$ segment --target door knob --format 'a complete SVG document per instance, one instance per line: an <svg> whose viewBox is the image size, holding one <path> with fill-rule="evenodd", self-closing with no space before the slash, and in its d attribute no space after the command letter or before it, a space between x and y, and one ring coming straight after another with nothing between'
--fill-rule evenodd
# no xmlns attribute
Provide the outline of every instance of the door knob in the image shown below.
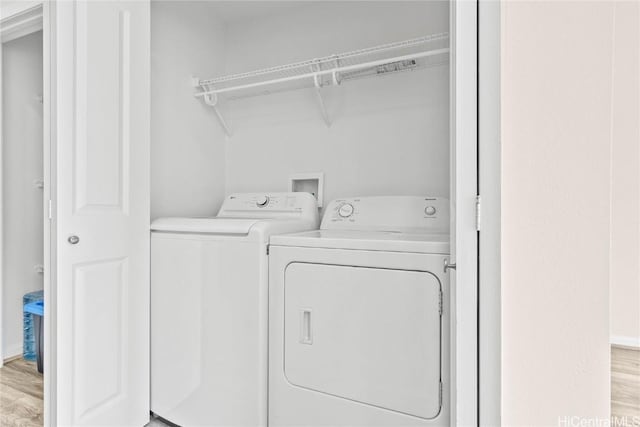
<svg viewBox="0 0 640 427"><path fill-rule="evenodd" d="M79 243L80 240L78 236L74 235L73 235L69 237L68 240L69 243L74 245L78 243Z"/></svg>

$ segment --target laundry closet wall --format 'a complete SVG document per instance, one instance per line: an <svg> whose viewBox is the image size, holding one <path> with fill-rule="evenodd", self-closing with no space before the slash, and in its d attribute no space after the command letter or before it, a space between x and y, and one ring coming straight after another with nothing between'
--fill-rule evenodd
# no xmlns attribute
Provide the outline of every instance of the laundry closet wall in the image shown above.
<svg viewBox="0 0 640 427"><path fill-rule="evenodd" d="M235 133L227 144L226 186L228 192L247 191L276 191L285 189L290 173L323 171L325 175L325 202L338 197L365 195L449 195L449 66L444 64L424 70L362 79L325 89L326 103L331 126L325 126L312 89L276 94L237 101L230 105L229 116ZM257 19L232 22L227 25L227 72L232 73L295 62L417 37L449 30L449 2L327 2L303 6Z"/></svg>
<svg viewBox="0 0 640 427"><path fill-rule="evenodd" d="M152 218L164 216L204 216L216 214L224 196L225 150L224 135L211 109L192 96L195 90L191 85L190 75L203 76L222 74L224 70L224 27L208 9L208 2L191 2L153 1L151 7L151 190L151 210Z"/></svg>
<svg viewBox="0 0 640 427"><path fill-rule="evenodd" d="M34 268L43 264L43 190L37 187L37 181L43 180L43 106L40 98L43 92L43 50L42 31L3 43L2 49L2 145L2 200L3 230L2 315L3 359L21 354L23 337L23 294L43 289L43 275Z"/></svg>
<svg viewBox="0 0 640 427"><path fill-rule="evenodd" d="M192 96L197 89L190 87L190 74L205 79L316 58L442 32L449 32L449 2L175 2L153 1L151 7L152 35L152 217L173 215L194 216L215 214L224 195L234 192L265 192L288 191L288 177L293 173L325 172L325 202L341 196L374 195L449 195L449 61L425 69L352 81L324 90L331 127L324 124L313 88L291 91L221 103L221 111L233 131L230 137L225 136L212 108Z"/></svg>

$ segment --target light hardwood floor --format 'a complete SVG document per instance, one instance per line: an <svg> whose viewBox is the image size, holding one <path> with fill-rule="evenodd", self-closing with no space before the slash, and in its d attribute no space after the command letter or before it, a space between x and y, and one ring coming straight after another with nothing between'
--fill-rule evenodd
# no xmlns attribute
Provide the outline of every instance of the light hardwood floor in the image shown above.
<svg viewBox="0 0 640 427"><path fill-rule="evenodd" d="M7 362L0 370L0 427L37 427L43 425L43 376L37 372L35 363L24 361L22 358Z"/></svg>
<svg viewBox="0 0 640 427"><path fill-rule="evenodd" d="M16 359L5 364L0 370L0 427L38 427L43 425L43 377L37 371L34 363ZM612 370L611 380L612 400L611 404L612 416L626 420L628 426L640 426L640 350L624 348L614 346L611 350ZM164 426L161 420L155 419L148 426Z"/></svg>
<svg viewBox="0 0 640 427"><path fill-rule="evenodd" d="M611 353L612 368L611 381L611 389L612 399L611 406L612 416L626 421L627 425L632 426L640 426L640 350L621 347L616 346L612 346Z"/></svg>

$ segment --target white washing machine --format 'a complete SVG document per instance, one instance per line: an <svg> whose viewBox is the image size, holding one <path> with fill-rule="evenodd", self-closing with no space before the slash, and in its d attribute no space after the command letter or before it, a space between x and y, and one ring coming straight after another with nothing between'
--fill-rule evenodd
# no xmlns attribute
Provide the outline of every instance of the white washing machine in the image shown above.
<svg viewBox="0 0 640 427"><path fill-rule="evenodd" d="M269 427L296 426L449 426L449 281L443 265L449 256L449 201L442 198L418 197L364 197L333 201L327 208L320 230L270 237Z"/></svg>
<svg viewBox="0 0 640 427"><path fill-rule="evenodd" d="M267 426L268 276L267 247L270 234L317 229L318 223L317 201L309 193L280 193L276 194L235 194L227 197L216 218L166 218L153 221L151 230L151 410L160 417L182 426Z"/></svg>

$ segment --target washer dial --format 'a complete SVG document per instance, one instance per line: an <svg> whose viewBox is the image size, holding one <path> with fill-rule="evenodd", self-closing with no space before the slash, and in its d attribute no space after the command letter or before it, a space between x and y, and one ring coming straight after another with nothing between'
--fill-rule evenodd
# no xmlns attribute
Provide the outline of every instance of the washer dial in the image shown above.
<svg viewBox="0 0 640 427"><path fill-rule="evenodd" d="M348 203L344 203L346 204L341 205L338 211L339 216L343 218L347 218L351 216L353 214L354 210L354 206Z"/></svg>

